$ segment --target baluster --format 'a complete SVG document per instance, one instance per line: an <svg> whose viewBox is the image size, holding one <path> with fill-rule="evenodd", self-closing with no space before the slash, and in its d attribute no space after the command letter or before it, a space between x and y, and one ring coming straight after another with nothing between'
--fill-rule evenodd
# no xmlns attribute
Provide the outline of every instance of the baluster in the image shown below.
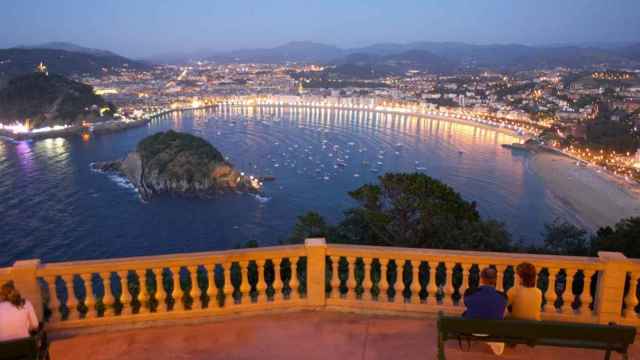
<svg viewBox="0 0 640 360"><path fill-rule="evenodd" d="M274 280L272 286L274 291L272 301L277 302L283 300L283 295L282 291L283 287L283 282L281 276L281 268L282 258L277 260L273 260L274 272Z"/></svg>
<svg viewBox="0 0 640 360"><path fill-rule="evenodd" d="M405 272L407 263L411 264L411 262L407 260L401 261L398 262L402 265L398 267L399 271L398 272L398 278L400 282L402 288L396 294L400 294L399 301L402 303L407 303L411 301L411 283L407 283L404 281L405 277ZM406 297L407 292L409 295L409 297ZM406 277L408 277L408 273L407 275Z"/></svg>
<svg viewBox="0 0 640 360"><path fill-rule="evenodd" d="M131 302L132 298L130 294L129 287L128 271L118 271L117 273L120 278L121 285L121 289L120 302L122 305L121 315L129 315L132 313L131 308Z"/></svg>
<svg viewBox="0 0 640 360"><path fill-rule="evenodd" d="M67 292L67 297L66 306L68 311L68 315L67 320L74 320L79 319L79 312L77 308L78 302L74 289L74 285L73 281L74 277L73 275L63 275L62 278L64 280Z"/></svg>
<svg viewBox="0 0 640 360"><path fill-rule="evenodd" d="M507 266L498 264L496 267L497 276L496 281L497 281L496 286L496 290L499 291L503 292L504 290L504 276Z"/></svg>
<svg viewBox="0 0 640 360"><path fill-rule="evenodd" d="M188 266L188 270L190 274L190 280L191 286L189 294L192 300L192 304L191 308L192 310L199 309L203 309L203 304L201 300L201 292L199 288L198 280L197 278L198 266Z"/></svg>
<svg viewBox="0 0 640 360"><path fill-rule="evenodd" d="M156 286L154 297L157 302L156 312L168 311L168 307L166 301L166 291L164 285L164 281L163 276L164 268L157 268L152 270L154 274Z"/></svg>
<svg viewBox="0 0 640 360"><path fill-rule="evenodd" d="M388 302L389 300L388 291L389 287L388 276L388 267L389 259L379 258L380 266L380 273L379 294L379 298L381 301Z"/></svg>
<svg viewBox="0 0 640 360"><path fill-rule="evenodd" d="M348 267L348 271L347 286L348 290L346 295L348 300L355 300L357 296L356 291L357 282L356 279L356 262L355 264L356 258L354 257L347 257Z"/></svg>
<svg viewBox="0 0 640 360"><path fill-rule="evenodd" d="M465 263L461 264L462 277L462 281L461 285L459 289L460 298L457 305L460 306L464 304L464 295L466 291L469 287L469 280L470 270L472 265L467 263Z"/></svg>
<svg viewBox="0 0 640 360"><path fill-rule="evenodd" d="M293 297L299 298L299 291L298 293L299 283L297 269L298 257L294 257L296 258L290 258L291 268L291 277L289 282L289 286L291 290L290 294L290 298Z"/></svg>
<svg viewBox="0 0 640 360"><path fill-rule="evenodd" d="M240 289L241 295L240 304L247 304L251 303L250 293L251 287L249 283L248 274L248 267L249 261L240 261L239 263L241 270L241 280Z"/></svg>
<svg viewBox="0 0 640 360"><path fill-rule="evenodd" d="M256 299L257 303L262 304L266 303L267 299L266 289L267 287L266 280L264 274L265 260L261 259L256 261L257 269L257 273L256 294L257 292Z"/></svg>
<svg viewBox="0 0 640 360"><path fill-rule="evenodd" d="M48 285L49 293L49 307L51 311L51 318L50 318L52 322L59 321L63 318L60 309L60 301L57 290L56 282L57 276L48 276L44 278Z"/></svg>
<svg viewBox="0 0 640 360"><path fill-rule="evenodd" d="M224 280L223 292L225 297L224 302L225 306L227 306L235 303L235 300L233 296L234 288L232 281L232 268L233 262L229 262L224 264L223 270L225 275Z"/></svg>
<svg viewBox="0 0 640 360"><path fill-rule="evenodd" d="M391 303L395 303L398 298L398 292L400 291L401 293L401 290L396 290L399 286L398 285L399 281L401 284L403 281L402 275L403 271L402 267L399 264L400 260L394 259L394 262L396 270L396 275L395 280L393 283L389 283L389 289L392 291L388 292L393 294L393 296L389 296L389 300L387 300ZM402 293L401 296L403 296Z"/></svg>
<svg viewBox="0 0 640 360"><path fill-rule="evenodd" d="M103 317L111 316L115 315L115 309L114 305L115 301L111 285L111 272L104 272L99 274L102 278L104 293L102 300L105 309Z"/></svg>
<svg viewBox="0 0 640 360"><path fill-rule="evenodd" d="M419 277L419 273L421 262L415 260L410 262L412 269L412 278L410 287L411 293L410 300L412 304L420 304L421 301L420 296L421 286Z"/></svg>
<svg viewBox="0 0 640 360"><path fill-rule="evenodd" d="M185 308L184 303L182 297L183 291L181 287L180 278L180 273L181 267L171 267L170 269L172 273L173 288L172 291L171 296L174 301L173 307L173 311L183 311Z"/></svg>
<svg viewBox="0 0 640 360"><path fill-rule="evenodd" d="M373 284L371 277L371 270L372 258L363 258L364 268L363 291L362 296L363 300L370 301L373 299L371 291Z"/></svg>
<svg viewBox="0 0 640 360"><path fill-rule="evenodd" d="M564 314L568 314L572 312L573 294L573 281L575 272L570 269L566 268L565 271L566 276L565 287L561 297L562 301L562 306L560 312Z"/></svg>
<svg viewBox="0 0 640 360"><path fill-rule="evenodd" d="M549 312L556 311L555 302L557 298L556 289L556 277L558 269L554 268L548 268L548 287L545 293L545 297L546 303L544 306L544 311Z"/></svg>
<svg viewBox="0 0 640 360"><path fill-rule="evenodd" d="M427 287L427 303L431 305L437 305L438 303L437 297L438 287L436 283L436 278L438 263L435 261L428 261L429 271L429 281Z"/></svg>
<svg viewBox="0 0 640 360"><path fill-rule="evenodd" d="M630 280L630 284L628 292L624 300L625 308L622 315L626 318L636 318L637 314L635 309L638 304L637 292L638 274L637 272L629 272Z"/></svg>
<svg viewBox="0 0 640 360"><path fill-rule="evenodd" d="M138 278L139 287L139 291L137 299L140 305L138 312L140 314L144 314L149 313L149 308L150 308L148 303L149 299L149 295L147 287L147 282L146 269L137 269L139 270L134 270Z"/></svg>
<svg viewBox="0 0 640 360"><path fill-rule="evenodd" d="M208 265L204 265L204 267L207 272L207 277L208 285L206 293L208 300L208 304L207 306L210 310L214 308L214 304L216 300L217 294L217 288L215 282L215 264Z"/></svg>
<svg viewBox="0 0 640 360"><path fill-rule="evenodd" d="M591 281L595 271L591 270L583 270L584 278L584 284L582 294L579 295L580 303L580 314L584 316L592 316L592 310L590 309L590 305L593 300L591 293Z"/></svg>
<svg viewBox="0 0 640 360"><path fill-rule="evenodd" d="M454 305L452 296L455 290L453 284L453 270L456 264L448 261L445 265L446 277L444 289L444 296L443 301L444 305L448 306L452 306Z"/></svg>
<svg viewBox="0 0 640 360"><path fill-rule="evenodd" d="M92 280L92 274L81 274L80 276L83 282L85 289L85 293L86 295L84 300L84 304L87 309L86 316L87 319L96 318L95 305L95 299Z"/></svg>
<svg viewBox="0 0 640 360"><path fill-rule="evenodd" d="M340 256L331 256L332 268L331 291L330 296L332 299L336 299L340 298L341 293L340 292L340 288L341 282L339 276L339 268Z"/></svg>

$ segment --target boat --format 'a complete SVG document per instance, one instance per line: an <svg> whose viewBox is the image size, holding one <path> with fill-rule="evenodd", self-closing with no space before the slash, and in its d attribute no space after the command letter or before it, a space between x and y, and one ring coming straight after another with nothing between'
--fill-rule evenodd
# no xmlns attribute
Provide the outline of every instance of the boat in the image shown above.
<svg viewBox="0 0 640 360"><path fill-rule="evenodd" d="M510 144L502 144L501 146L504 148L515 150L518 150L529 151L529 147L525 144L517 143L514 143Z"/></svg>

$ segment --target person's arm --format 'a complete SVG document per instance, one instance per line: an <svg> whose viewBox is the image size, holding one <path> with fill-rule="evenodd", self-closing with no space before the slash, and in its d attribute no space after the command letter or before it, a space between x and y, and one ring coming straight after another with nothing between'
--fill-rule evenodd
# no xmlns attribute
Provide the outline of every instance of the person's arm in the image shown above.
<svg viewBox="0 0 640 360"><path fill-rule="evenodd" d="M505 316L512 312L513 300L515 296L515 287L511 287L507 292L506 296L507 300L507 304L505 312Z"/></svg>
<svg viewBox="0 0 640 360"><path fill-rule="evenodd" d="M463 296L463 302L466 308L467 307L470 305L467 302L468 299L476 292L477 288L467 288Z"/></svg>
<svg viewBox="0 0 640 360"><path fill-rule="evenodd" d="M26 301L24 306L27 313L27 317L28 325L30 330L38 330L39 326L39 322L34 309L32 305L29 301Z"/></svg>

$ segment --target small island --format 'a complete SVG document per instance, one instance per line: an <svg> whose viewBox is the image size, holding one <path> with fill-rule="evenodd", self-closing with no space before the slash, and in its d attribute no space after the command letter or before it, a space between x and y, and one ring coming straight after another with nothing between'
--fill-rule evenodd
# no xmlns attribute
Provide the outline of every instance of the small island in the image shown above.
<svg viewBox="0 0 640 360"><path fill-rule="evenodd" d="M258 179L243 174L234 169L233 165L226 161L221 153L205 140L196 136L170 130L149 136L138 143L136 151L128 154L124 159L107 162L100 162L92 165L95 170L119 174L126 177L136 188L143 199L147 200L157 195L164 194L208 198L225 192L239 192L258 193L261 185Z"/></svg>

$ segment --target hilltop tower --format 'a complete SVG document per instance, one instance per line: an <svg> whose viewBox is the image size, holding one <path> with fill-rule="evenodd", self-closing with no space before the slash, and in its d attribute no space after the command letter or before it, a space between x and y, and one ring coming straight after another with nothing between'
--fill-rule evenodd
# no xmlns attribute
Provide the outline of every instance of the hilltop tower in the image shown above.
<svg viewBox="0 0 640 360"><path fill-rule="evenodd" d="M38 73L45 74L47 77L48 75L48 70L46 65L41 61L37 67L36 68L36 72Z"/></svg>

